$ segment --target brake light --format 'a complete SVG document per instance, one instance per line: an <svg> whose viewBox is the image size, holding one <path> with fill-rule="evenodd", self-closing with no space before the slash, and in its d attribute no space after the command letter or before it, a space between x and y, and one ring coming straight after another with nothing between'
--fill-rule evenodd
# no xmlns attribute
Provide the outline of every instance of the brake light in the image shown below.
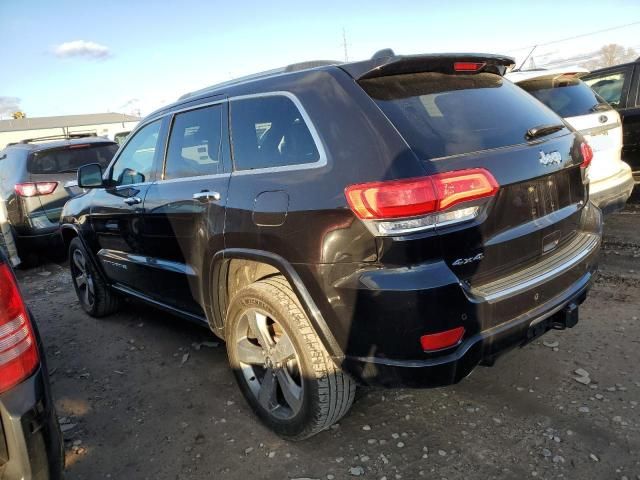
<svg viewBox="0 0 640 480"><path fill-rule="evenodd" d="M15 190L18 195L25 197L30 197L42 195L47 195L53 193L58 186L58 182L30 182L26 183L15 184Z"/></svg>
<svg viewBox="0 0 640 480"><path fill-rule="evenodd" d="M457 345L461 340L465 332L464 327L458 327L447 331L424 335L420 337L420 342L424 351L437 351Z"/></svg>
<svg viewBox="0 0 640 480"><path fill-rule="evenodd" d="M491 173L484 169L479 168L441 173L422 178L352 185L345 189L345 194L350 207L360 219L373 222L375 234L388 235L406 233L428 228L432 228L438 225L465 221L476 217L480 208L476 205L453 209L458 205L480 199L494 197L500 188Z"/></svg>
<svg viewBox="0 0 640 480"><path fill-rule="evenodd" d="M0 394L6 391L29 377L38 365L39 361L34 332L30 324L28 314L13 274L7 265L3 264L0 268Z"/></svg>
<svg viewBox="0 0 640 480"><path fill-rule="evenodd" d="M487 64L483 62L454 62L454 71L459 72L473 72L478 71L484 67Z"/></svg>
<svg viewBox="0 0 640 480"><path fill-rule="evenodd" d="M587 142L583 142L580 147L583 159L583 161L580 166L585 169L589 167L593 158L593 151L591 147Z"/></svg>

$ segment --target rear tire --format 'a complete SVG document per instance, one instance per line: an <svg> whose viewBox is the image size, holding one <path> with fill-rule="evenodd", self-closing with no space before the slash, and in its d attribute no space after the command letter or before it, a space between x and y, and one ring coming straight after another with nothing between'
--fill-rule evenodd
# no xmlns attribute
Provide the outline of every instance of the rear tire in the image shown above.
<svg viewBox="0 0 640 480"><path fill-rule="evenodd" d="M225 325L226 343L229 360L240 389L251 407L264 424L285 439L296 441L310 437L328 428L345 415L353 403L356 387L355 382L333 362L314 330L287 281L282 276L274 276L254 283L240 290L231 300Z"/></svg>
<svg viewBox="0 0 640 480"><path fill-rule="evenodd" d="M88 255L86 250L80 239L76 237L70 242L69 251L69 260L72 282L82 308L91 316L96 317L103 317L111 314L117 311L120 305L120 297L108 287L96 270Z"/></svg>

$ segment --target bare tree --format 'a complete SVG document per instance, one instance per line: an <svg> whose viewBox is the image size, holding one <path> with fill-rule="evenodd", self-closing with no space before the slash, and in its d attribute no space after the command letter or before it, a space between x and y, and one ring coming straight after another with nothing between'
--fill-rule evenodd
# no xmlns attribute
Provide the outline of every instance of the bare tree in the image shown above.
<svg viewBox="0 0 640 480"><path fill-rule="evenodd" d="M597 57L590 60L583 65L588 69L593 70L632 61L638 57L638 53L632 48L625 48L624 46L617 44L609 44L604 46L597 52Z"/></svg>

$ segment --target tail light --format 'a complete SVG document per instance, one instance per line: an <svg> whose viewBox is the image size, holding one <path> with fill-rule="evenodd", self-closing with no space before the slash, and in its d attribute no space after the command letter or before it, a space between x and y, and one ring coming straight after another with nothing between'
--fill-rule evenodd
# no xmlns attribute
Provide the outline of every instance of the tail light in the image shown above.
<svg viewBox="0 0 640 480"><path fill-rule="evenodd" d="M7 265L3 264L0 267L0 394L6 391L29 377L38 365L39 361L35 336L28 315L13 274Z"/></svg>
<svg viewBox="0 0 640 480"><path fill-rule="evenodd" d="M580 147L583 159L583 161L581 164L581 168L585 169L589 167L593 158L593 151L591 147L587 142L583 142Z"/></svg>
<svg viewBox="0 0 640 480"><path fill-rule="evenodd" d="M352 185L345 189L345 194L350 207L356 215L368 225L376 235L393 235L404 234L450 224L471 220L479 214L480 208L475 201L495 196L499 189L499 185L489 171L479 168L441 173L422 178Z"/></svg>
<svg viewBox="0 0 640 480"><path fill-rule="evenodd" d="M58 186L58 182L30 182L26 183L15 184L15 190L20 196L25 197L30 197L42 195L47 195L53 193Z"/></svg>
<svg viewBox="0 0 640 480"><path fill-rule="evenodd" d="M457 345L461 340L465 332L464 327L458 327L453 329L432 334L423 335L419 340L424 351L437 351Z"/></svg>

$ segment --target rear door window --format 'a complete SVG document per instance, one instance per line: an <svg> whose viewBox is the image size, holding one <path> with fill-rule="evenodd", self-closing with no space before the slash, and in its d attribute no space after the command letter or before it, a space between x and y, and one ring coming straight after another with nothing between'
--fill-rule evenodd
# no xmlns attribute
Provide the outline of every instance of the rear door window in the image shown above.
<svg viewBox="0 0 640 480"><path fill-rule="evenodd" d="M414 152L424 159L443 157L524 143L526 131L536 126L562 123L561 119L521 89L498 75L487 73L468 75L452 75L434 72L396 75L365 80L359 83L377 104L397 129Z"/></svg>
<svg viewBox="0 0 640 480"><path fill-rule="evenodd" d="M236 170L245 170L311 164L319 161L320 155L308 126L300 111L291 99L282 95L231 100L231 129L234 165Z"/></svg>
<svg viewBox="0 0 640 480"><path fill-rule="evenodd" d="M625 72L622 71L613 73L611 72L598 76L592 77L584 81L589 86L601 97L612 106L619 107L621 103L623 89L625 81Z"/></svg>
<svg viewBox="0 0 640 480"><path fill-rule="evenodd" d="M180 178L223 173L223 165L221 153L222 123L222 105L215 105L175 115L169 140L169 144L165 166L164 179Z"/></svg>
<svg viewBox="0 0 640 480"><path fill-rule="evenodd" d="M98 163L103 167L107 167L118 149L118 145L114 143L92 143L90 144L79 144L35 152L30 157L27 164L28 171L32 174L47 174L70 173L76 172L80 166L93 163Z"/></svg>
<svg viewBox="0 0 640 480"><path fill-rule="evenodd" d="M584 82L572 75L556 75L552 76L541 77L519 82L518 86L522 88L563 117L573 117L611 109L604 99L595 92Z"/></svg>

